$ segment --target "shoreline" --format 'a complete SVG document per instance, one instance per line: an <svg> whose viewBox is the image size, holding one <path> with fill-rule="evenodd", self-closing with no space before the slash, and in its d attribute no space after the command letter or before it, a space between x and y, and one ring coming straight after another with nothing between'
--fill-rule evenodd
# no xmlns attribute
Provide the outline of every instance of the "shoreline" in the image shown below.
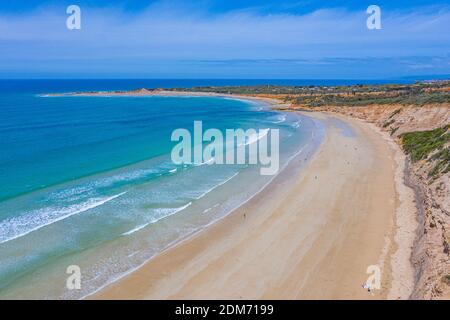
<svg viewBox="0 0 450 320"><path fill-rule="evenodd" d="M77 297L73 297L76 298L84 297L87 293L91 292L96 289L100 287L98 286L89 286L88 280L92 273L87 273L90 271L86 272L86 275L83 274L84 279L82 280L86 279L83 289L89 289L87 290L79 291L81 294ZM269 111L269 107L266 102L264 105L261 103L256 104L258 105L250 105L250 103L248 109L253 111L251 111L254 117L259 115L255 112L262 111L264 112L260 113L262 114L266 113L263 111ZM254 187L252 182L252 192L248 192L248 196L249 195L253 193L253 191L257 191L261 186L261 184L255 184ZM289 153L289 158L301 148L299 147L295 147L297 148L291 148L291 150ZM299 142L304 140L308 142L309 138L303 135L298 139L302 139L296 142ZM280 168L284 167L285 164L288 157L285 157L283 161L280 162ZM126 272L127 272L136 266L138 264L132 264L134 265L130 268L126 269L122 269ZM274 121L278 118L277 113L278 115L282 114L278 112L275 114L274 112L274 118L273 116ZM118 278L113 275L112 277L109 277L108 282L112 280ZM233 207L229 206L225 208L227 212ZM125 254L122 258L125 258L124 262L128 262L128 257L127 259ZM312 130L308 130L307 132L315 131L313 127ZM14 292L15 288L13 286L13 289L9 292ZM20 290L20 284L16 287ZM124 210L128 210L123 208L125 207L122 207L122 211ZM213 103L213 101L211 101L207 103ZM237 205L237 201L233 204ZM291 117L288 117L288 120L290 120ZM250 180L246 180L245 178L245 181L252 181ZM180 103L184 103L181 100ZM291 124L292 125L294 120L296 119L294 119ZM309 121L305 121L308 123L309 125ZM210 177L214 179L214 176ZM197 210L199 214L200 212L202 212ZM84 255L88 257L88 254ZM148 260L148 257L144 258ZM285 123L289 123L289 121L288 121ZM173 242L169 244L172 245ZM142 259L139 263L143 261ZM59 297L55 295L54 297ZM303 131L307 131L305 130L303 129ZM294 140L291 142L295 142ZM138 243L142 243L141 241ZM148 246L149 248L152 246ZM82 269L86 269L88 268L84 268ZM104 283L100 283L98 284L102 284ZM101 103L99 100L98 103L99 101L101 105ZM301 138L304 137L305 139ZM97 275L101 275L101 272L100 274ZM70 298L70 295L69 297L66 298ZM180 99L183 100L185 99ZM297 144L299 143L294 143ZM311 143L306 143L309 144Z"/></svg>
<svg viewBox="0 0 450 320"><path fill-rule="evenodd" d="M242 206L251 201L255 197L265 190L265 188L272 184L274 179L283 174L286 168L290 166L291 163L295 158L304 159L301 164L296 167L295 170L300 171L308 163L307 159L311 159L317 151L324 137L317 137L312 133L311 142L301 147L292 157L288 159L284 166L280 168L279 172L268 181L255 193L235 207L230 210L222 216L214 220L179 239L176 240L171 243L164 249L160 252L145 261L140 265L132 269L108 283L107 283L96 290L82 297L81 299L91 299L108 287L111 286L132 274L160 255L184 243L189 241L208 229L209 227L221 222L224 219Z"/></svg>
<svg viewBox="0 0 450 320"><path fill-rule="evenodd" d="M296 153L292 155L280 169L279 172L268 181L254 194L246 200L230 210L229 212L205 225L180 239L173 242L166 248L142 263L142 264L132 269L110 282L102 286L96 290L82 297L81 299L91 299L110 286L113 285L137 271L158 256L190 240L206 230L211 226L221 222L224 219L242 206L249 202L260 193L264 191L266 187L272 184L274 179L276 179L283 174L286 168L290 166L292 161L297 158L306 159L298 166L294 169L298 171L302 170L309 160L319 149L324 137L317 136L313 133L321 131L318 127L312 134L310 141L299 149ZM263 107L261 108L269 108L278 111L273 108L280 105L277 99L244 96L208 94L208 96L239 100L243 100L257 103ZM182 96L190 97L203 96L200 92L199 95L193 94L182 94ZM173 96L168 92L168 96Z"/></svg>
<svg viewBox="0 0 450 320"><path fill-rule="evenodd" d="M361 126L366 126L389 145L393 154L391 158L392 164L395 168L394 177L396 204L395 212L392 216L392 230L388 231L389 236L385 237L383 247L379 253L379 262L389 275L384 280L382 292L379 297L387 297L391 299L408 299L414 287L414 270L410 258L417 228L416 213L416 208L414 204L414 191L405 184L405 155L394 141L377 127L369 123L354 118L333 113L326 113L347 122L359 121ZM288 109L291 104L286 104L275 98L261 97L233 94L221 94L206 92L190 92L163 90L158 89L154 90L140 89L138 90L105 92L80 92L60 94L50 94L45 96L94 96L104 97L137 96L168 96L203 97L218 97L236 99L242 99L255 102L262 102L271 108L280 111L293 111ZM184 243L189 241L210 228L224 219L238 211L239 206L219 220L215 221L176 243L129 273L84 298L93 298L102 297L103 293L116 284L124 281L142 269L154 259L167 251L173 250ZM320 114L319 118L324 115L319 112L313 112L307 111L302 113L313 118ZM252 201L254 197L272 184L273 178L268 184L248 201ZM411 215L412 210L415 214Z"/></svg>
<svg viewBox="0 0 450 320"><path fill-rule="evenodd" d="M147 97L151 96L160 97L219 97L239 100L240 99L258 102L264 102L273 108L271 109L279 110L284 109L292 104L282 102L278 99L266 97L259 97L250 95L228 94L221 94L210 92L195 92L175 91L160 89L151 90L145 89L135 89L137 90L119 91L103 91L81 92L55 93L40 94L41 97Z"/></svg>
<svg viewBox="0 0 450 320"><path fill-rule="evenodd" d="M88 299L119 298L129 299L134 297L143 298L154 298L150 295L146 295L142 293L146 288L137 288L138 284L134 283L136 278L140 279L139 282L143 281L143 273L150 277L152 276L145 271L145 269L153 268L151 266L159 263L154 260L161 260L163 256L171 255L171 253L180 251L179 247L189 246L199 238L202 238L206 234L213 232L212 229L218 228L222 225L227 224L226 220L235 220L237 215L245 206L244 204L212 225L203 229L188 239L182 241L167 249L165 252L161 253L145 263L144 265L122 278L105 287L96 293L87 297ZM386 297L388 293L388 287L390 287L390 283L386 283L384 279L384 287L376 298ZM383 255L382 252L386 250L386 240L383 236L383 244L376 251L377 258ZM366 292L360 288L358 288L360 292L357 293L357 298L372 298L371 296L367 296ZM166 296L156 296L156 298L175 297L175 298L179 297L192 298L188 295L186 296L168 295ZM386 256L386 252L384 257L382 258L383 264L387 265L387 262L391 260L391 256ZM244 98L250 100L248 96L241 96L231 95L232 98ZM391 238L395 235L391 229L388 233ZM267 99L262 98L258 98L254 100L265 100L267 103ZM131 292L129 290L133 291L133 286L135 289L135 295ZM215 94L208 94L208 96L219 96ZM188 96L193 96L193 94L189 92ZM322 147L321 145L320 149L317 153L321 152ZM273 298L280 298L275 296L269 296ZM389 218L394 220L394 215ZM124 287L128 293L124 293ZM329 132L327 135L327 139L329 139ZM356 298L355 296L350 296L350 298ZM311 117L311 112L307 114ZM260 192L265 193L265 189ZM158 280L163 281L163 277ZM218 296L218 298L223 298L223 296ZM353 120L347 119L348 122ZM390 247L389 241L387 246ZM280 184L284 184L287 182L283 182ZM252 197L249 201L253 201ZM130 289L130 283L132 284Z"/></svg>

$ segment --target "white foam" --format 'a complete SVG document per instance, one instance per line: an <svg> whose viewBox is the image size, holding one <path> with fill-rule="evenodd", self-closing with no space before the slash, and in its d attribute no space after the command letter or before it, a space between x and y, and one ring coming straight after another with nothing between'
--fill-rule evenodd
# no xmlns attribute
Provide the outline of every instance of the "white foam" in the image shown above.
<svg viewBox="0 0 450 320"><path fill-rule="evenodd" d="M218 203L216 204L215 205L204 210L203 213L206 213L210 211L214 208L215 208L221 204Z"/></svg>
<svg viewBox="0 0 450 320"><path fill-rule="evenodd" d="M272 122L276 124L281 123L286 121L287 117L286 115L282 115L278 117L278 119L279 120Z"/></svg>
<svg viewBox="0 0 450 320"><path fill-rule="evenodd" d="M213 163L215 159L213 156L212 158L204 162L198 163L193 165L197 166L200 166L208 164L213 164Z"/></svg>
<svg viewBox="0 0 450 320"><path fill-rule="evenodd" d="M150 224L156 223L157 222L167 217L177 213L185 209L190 206L193 202L189 202L189 203L181 207L175 208L159 208L154 211L158 213L156 217L149 222L145 223L134 228L128 231L120 234L124 236L132 234L144 228Z"/></svg>
<svg viewBox="0 0 450 320"><path fill-rule="evenodd" d="M13 240L26 235L30 233L74 215L84 212L102 205L125 194L126 192L121 193L113 196L101 198L92 198L82 203L76 204L61 208L55 207L48 207L32 211L20 216L11 218L0 222L0 244L9 241Z"/></svg>
<svg viewBox="0 0 450 320"><path fill-rule="evenodd" d="M268 128L264 129L260 129L258 133L257 134L253 134L251 135L247 138L245 143L241 143L237 146L239 147L248 145L252 144L256 142L262 138L267 135L270 129Z"/></svg>
<svg viewBox="0 0 450 320"><path fill-rule="evenodd" d="M299 120L295 122L292 126L295 128L299 128L299 127L301 124L301 120Z"/></svg>
<svg viewBox="0 0 450 320"><path fill-rule="evenodd" d="M199 196L195 199L198 200L202 198L209 193L220 186L226 183L232 179L240 173L238 172L236 172L229 178L221 182L209 189L204 192Z"/></svg>
<svg viewBox="0 0 450 320"><path fill-rule="evenodd" d="M135 180L140 179L153 174L158 174L159 172L163 172L162 169L156 168L149 169L140 169L113 175L109 177L105 177L94 180L89 182L85 184L80 184L72 187L66 188L52 192L48 197L49 200L56 201L67 201L67 200L71 201L78 200L82 198L90 197L95 193L97 188L109 187L118 182L131 182Z"/></svg>
<svg viewBox="0 0 450 320"><path fill-rule="evenodd" d="M193 203L191 202L190 202L185 205L181 207L175 208L161 208L157 209L158 214L157 217L156 217L149 222L150 223L155 223L167 217L177 213L185 209L191 205Z"/></svg>
<svg viewBox="0 0 450 320"><path fill-rule="evenodd" d="M146 223L141 225L140 225L135 228L134 228L129 231L122 233L122 235L129 235L138 231L144 228L151 223Z"/></svg>

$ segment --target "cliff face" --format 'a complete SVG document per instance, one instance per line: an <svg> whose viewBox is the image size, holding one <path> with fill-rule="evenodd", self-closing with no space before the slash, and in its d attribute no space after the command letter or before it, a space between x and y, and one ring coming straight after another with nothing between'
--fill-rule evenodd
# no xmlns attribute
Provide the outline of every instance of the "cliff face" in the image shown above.
<svg viewBox="0 0 450 320"><path fill-rule="evenodd" d="M413 252L411 259L416 271L416 284L411 299L428 299L445 298L450 299L450 173L448 169L450 165L448 158L450 143L445 139L444 145L437 150L432 151L420 160L408 155L405 183L415 190L419 226ZM447 138L450 133L450 104L438 104L437 105L415 106L389 105L375 105L359 107L336 107L332 106L308 108L299 107L303 110L308 110L336 112L359 118L374 123L384 131L389 132L396 142L404 146L403 133L433 130L439 128L444 128L438 132L441 137L443 132ZM446 155L443 160L438 157L442 154Z"/></svg>

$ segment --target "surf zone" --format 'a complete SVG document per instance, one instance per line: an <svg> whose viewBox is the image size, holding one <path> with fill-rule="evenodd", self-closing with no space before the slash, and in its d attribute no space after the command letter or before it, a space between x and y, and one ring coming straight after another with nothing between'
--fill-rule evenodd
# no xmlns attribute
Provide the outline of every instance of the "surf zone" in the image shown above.
<svg viewBox="0 0 450 320"><path fill-rule="evenodd" d="M194 121L194 127L193 134L187 129L183 128L179 128L173 131L171 137L171 141L178 142L173 148L171 154L171 159L174 164L181 165L187 164L202 165L222 164L232 165L237 164L260 165L260 175L275 175L279 169L279 129L271 129L267 128L261 129L226 129L224 134L221 130L214 128L207 129L203 133L203 128L202 121Z"/></svg>

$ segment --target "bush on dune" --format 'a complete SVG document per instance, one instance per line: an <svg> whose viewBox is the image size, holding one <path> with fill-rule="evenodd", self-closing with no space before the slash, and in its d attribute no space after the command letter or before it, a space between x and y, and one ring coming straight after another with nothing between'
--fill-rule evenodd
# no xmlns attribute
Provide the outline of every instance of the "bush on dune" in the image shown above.
<svg viewBox="0 0 450 320"><path fill-rule="evenodd" d="M433 169L429 173L429 177L435 177L440 174L444 174L450 171L450 125L446 125L446 126L432 130L426 131L404 133L400 137L402 140L402 146L406 153L409 154L414 162L425 159L435 162Z"/></svg>

